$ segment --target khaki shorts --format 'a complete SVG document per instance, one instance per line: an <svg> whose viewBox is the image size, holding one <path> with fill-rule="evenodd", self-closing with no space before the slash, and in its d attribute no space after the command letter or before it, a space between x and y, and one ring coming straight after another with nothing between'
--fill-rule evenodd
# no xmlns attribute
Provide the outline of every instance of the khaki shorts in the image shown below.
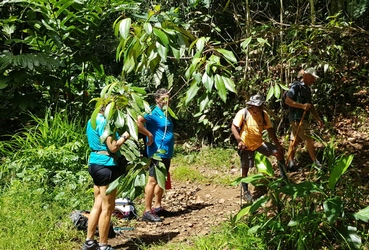
<svg viewBox="0 0 369 250"><path fill-rule="evenodd" d="M312 138L311 130L309 129L309 125L307 121L304 121L301 126L299 130L298 137L296 140L298 142L307 140ZM299 121L295 121L297 122L290 122L292 129L290 136L290 140L293 141L295 137L296 132L299 124Z"/></svg>

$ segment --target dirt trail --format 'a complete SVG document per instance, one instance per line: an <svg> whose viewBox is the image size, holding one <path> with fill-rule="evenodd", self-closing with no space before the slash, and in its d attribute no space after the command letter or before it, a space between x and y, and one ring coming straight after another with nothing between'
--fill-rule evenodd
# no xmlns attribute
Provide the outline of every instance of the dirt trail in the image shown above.
<svg viewBox="0 0 369 250"><path fill-rule="evenodd" d="M134 230L128 231L122 231L122 234L108 241L115 249L138 249L137 244L153 244L161 242L185 242L190 243L190 237L206 235L211 232L213 226L215 226L229 219L230 214L236 215L240 208L240 191L239 187L212 185L189 183L184 184L172 181L172 189L168 190L163 198L163 206L173 213L173 216L168 217L159 223L150 223L139 220L135 221Z"/></svg>

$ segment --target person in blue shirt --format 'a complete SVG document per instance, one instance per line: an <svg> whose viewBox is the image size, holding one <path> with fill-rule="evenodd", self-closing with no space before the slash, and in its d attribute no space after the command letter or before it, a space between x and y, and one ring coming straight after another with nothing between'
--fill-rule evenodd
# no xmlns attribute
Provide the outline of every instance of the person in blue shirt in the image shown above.
<svg viewBox="0 0 369 250"><path fill-rule="evenodd" d="M174 149L174 144L173 123L169 114L165 111L165 107L168 107L170 95L168 90L164 88L161 88L154 94L156 105L150 113L143 116L139 116L137 121L138 131L142 134L146 136L147 156L149 159L155 154L160 156L168 172L169 170L170 164ZM151 159L151 164L149 168L149 174L148 181L145 188L145 211L142 217L143 221L158 222L162 221L160 217L169 213L161 205L162 198L164 191L158 184L155 178L155 168L159 163L157 160ZM155 195L155 202L152 208L152 203Z"/></svg>
<svg viewBox="0 0 369 250"><path fill-rule="evenodd" d="M88 222L87 237L82 249L83 250L93 249L108 250L114 250L108 243L108 236L110 225L111 216L115 208L116 190L115 190L108 194L106 194L109 184L119 177L124 174L125 168L124 164L118 164L117 160L120 155L119 150L122 145L131 137L127 131L120 136L118 134L114 135L109 135L104 142L100 142L100 137L104 132L107 120L104 116L104 106L100 111L96 118L96 127L94 130L89 119L86 130L89 147L91 151L88 164L88 170L94 182L94 205L89 215ZM97 225L99 229L99 245L94 238Z"/></svg>

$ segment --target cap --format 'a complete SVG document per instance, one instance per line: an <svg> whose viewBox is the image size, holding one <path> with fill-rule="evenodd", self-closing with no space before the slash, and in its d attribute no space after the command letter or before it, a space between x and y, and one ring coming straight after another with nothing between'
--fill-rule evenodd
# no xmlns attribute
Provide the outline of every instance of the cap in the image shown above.
<svg viewBox="0 0 369 250"><path fill-rule="evenodd" d="M304 74L309 74L315 77L315 78L319 78L320 77L316 74L316 70L313 68L306 68L308 69L304 70Z"/></svg>
<svg viewBox="0 0 369 250"><path fill-rule="evenodd" d="M262 95L259 94L251 96L249 101L245 103L247 104L255 106L261 106L265 101Z"/></svg>

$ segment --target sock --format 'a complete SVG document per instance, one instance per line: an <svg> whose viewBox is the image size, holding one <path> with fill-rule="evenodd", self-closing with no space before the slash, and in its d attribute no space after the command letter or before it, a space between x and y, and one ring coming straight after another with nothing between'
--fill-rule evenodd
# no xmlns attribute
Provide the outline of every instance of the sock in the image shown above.
<svg viewBox="0 0 369 250"><path fill-rule="evenodd" d="M246 183L242 182L241 184L244 192L248 191L248 183Z"/></svg>
<svg viewBox="0 0 369 250"><path fill-rule="evenodd" d="M94 243L94 240L92 239L86 238L86 244L90 245Z"/></svg>
<svg viewBox="0 0 369 250"><path fill-rule="evenodd" d="M108 244L106 243L99 243L99 249L101 250L105 250L108 246Z"/></svg>
<svg viewBox="0 0 369 250"><path fill-rule="evenodd" d="M161 205L160 207L154 208L154 211L155 213L161 211L162 209Z"/></svg>

